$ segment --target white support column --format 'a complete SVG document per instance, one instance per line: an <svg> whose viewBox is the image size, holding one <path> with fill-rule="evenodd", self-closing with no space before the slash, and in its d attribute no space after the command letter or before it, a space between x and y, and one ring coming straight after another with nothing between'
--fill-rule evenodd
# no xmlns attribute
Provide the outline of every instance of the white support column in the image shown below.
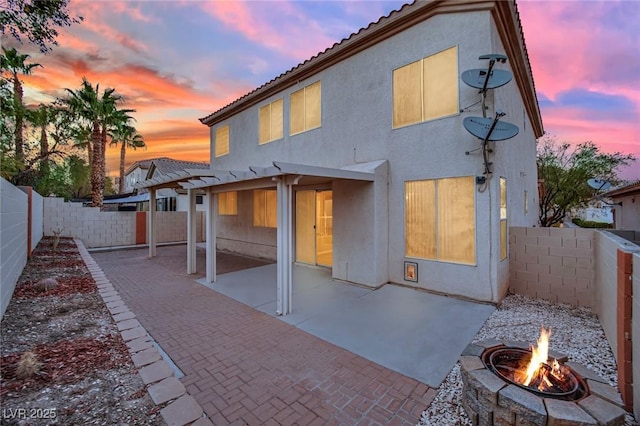
<svg viewBox="0 0 640 426"><path fill-rule="evenodd" d="M188 200L187 223L187 274L194 274L197 272L196 257L196 228L197 230L196 221L196 194L194 189L188 189L187 192Z"/></svg>
<svg viewBox="0 0 640 426"><path fill-rule="evenodd" d="M291 237L291 187L286 183L284 179L277 180L277 290L277 315L285 315L291 313L292 307L292 284Z"/></svg>
<svg viewBox="0 0 640 426"><path fill-rule="evenodd" d="M147 225L147 238L149 249L149 258L156 257L156 191L153 187L149 190L150 196L149 203L149 207Z"/></svg>
<svg viewBox="0 0 640 426"><path fill-rule="evenodd" d="M215 282L217 277L216 266L216 227L217 209L218 195L212 191L210 186L207 190L208 200L206 216L206 282Z"/></svg>

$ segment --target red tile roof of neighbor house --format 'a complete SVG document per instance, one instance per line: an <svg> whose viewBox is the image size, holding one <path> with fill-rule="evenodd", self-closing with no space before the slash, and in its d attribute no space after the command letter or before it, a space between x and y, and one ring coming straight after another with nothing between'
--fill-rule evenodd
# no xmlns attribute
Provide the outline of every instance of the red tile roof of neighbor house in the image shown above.
<svg viewBox="0 0 640 426"><path fill-rule="evenodd" d="M403 5L399 10L395 10L371 24L294 67L222 108L200 119L202 123L211 127L289 87L388 38L436 15L476 11L491 11L499 34L503 42L506 54L509 58L516 82L522 94L536 137L541 137L544 132L536 94L534 82L521 24L515 0L507 1L488 2L483 0L439 0L417 1Z"/></svg>
<svg viewBox="0 0 640 426"><path fill-rule="evenodd" d="M604 197L617 198L627 196L640 194L640 180L636 181L618 188L616 188L601 195Z"/></svg>

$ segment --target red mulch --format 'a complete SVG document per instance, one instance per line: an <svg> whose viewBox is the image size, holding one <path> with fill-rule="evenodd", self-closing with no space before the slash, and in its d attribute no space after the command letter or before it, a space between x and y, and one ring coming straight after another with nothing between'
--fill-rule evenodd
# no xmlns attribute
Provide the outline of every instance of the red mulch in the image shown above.
<svg viewBox="0 0 640 426"><path fill-rule="evenodd" d="M0 373L3 383L0 392L0 396L4 397L9 392L19 390L36 390L50 384L66 384L79 382L86 378L88 372L98 370L116 368L129 362L127 347L121 339L109 335L99 339L80 338L39 345L32 349L42 364L41 373L25 379L18 379L15 374L17 364L23 353L13 354L2 357L0 365Z"/></svg>
<svg viewBox="0 0 640 426"><path fill-rule="evenodd" d="M77 268L85 266L84 262L81 257L77 256L77 258L54 258L42 259L40 258L36 259L32 259L28 262L30 267L36 269L45 269L49 268L58 270L62 268Z"/></svg>
<svg viewBox="0 0 640 426"><path fill-rule="evenodd" d="M27 281L19 284L14 291L13 297L20 298L28 298L52 296L61 296L78 293L82 293L85 294L97 291L97 287L92 277L84 277L73 276L69 277L58 277L57 280L58 284L53 288L47 291L43 292L36 289L37 281Z"/></svg>

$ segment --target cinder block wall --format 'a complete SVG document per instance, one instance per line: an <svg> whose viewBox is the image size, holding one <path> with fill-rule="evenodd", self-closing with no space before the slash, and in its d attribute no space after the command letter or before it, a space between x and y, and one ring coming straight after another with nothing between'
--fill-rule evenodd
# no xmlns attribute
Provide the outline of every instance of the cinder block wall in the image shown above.
<svg viewBox="0 0 640 426"><path fill-rule="evenodd" d="M511 227L510 232L510 288L512 292L552 301L595 308L596 293L594 279L594 231L589 229L571 228L543 228Z"/></svg>
<svg viewBox="0 0 640 426"><path fill-rule="evenodd" d="M10 301L17 282L27 261L28 252L28 195L4 179L0 177L0 307L0 319L2 318Z"/></svg>
<svg viewBox="0 0 640 426"><path fill-rule="evenodd" d="M81 239L87 248L124 246L136 244L136 212L101 212L99 208L83 207L81 203L69 203L60 198L44 197L44 235L52 236L54 231L62 230L61 236ZM187 212L157 212L157 243L186 241L187 237L186 225L187 221ZM197 242L205 241L205 212L196 212Z"/></svg>
<svg viewBox="0 0 640 426"><path fill-rule="evenodd" d="M44 222L44 214L43 210L44 206L44 199L41 195L34 191L31 191L31 216L32 220L31 225L31 245L33 251L43 236L44 228L43 220Z"/></svg>
<svg viewBox="0 0 640 426"><path fill-rule="evenodd" d="M156 218L157 222L156 231L157 243L167 242L187 241L187 212L181 211L166 212L156 212ZM196 238L197 242L203 242L205 239L205 212L196 212Z"/></svg>

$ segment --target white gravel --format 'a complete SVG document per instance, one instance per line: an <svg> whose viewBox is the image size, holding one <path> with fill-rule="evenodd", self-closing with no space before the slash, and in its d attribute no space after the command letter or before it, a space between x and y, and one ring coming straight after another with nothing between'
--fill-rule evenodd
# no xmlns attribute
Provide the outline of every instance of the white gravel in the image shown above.
<svg viewBox="0 0 640 426"><path fill-rule="evenodd" d="M510 295L503 300L496 310L487 320L473 340L475 342L490 339L521 341L535 344L539 336L541 327L551 327L550 349L568 356L571 361L581 363L606 380L613 386L617 388L617 369L614 357L598 318L587 308L580 308L564 304L557 304L520 295ZM423 413L418 426L441 426L472 425L461 404L462 382L459 363L456 364L439 388L433 402ZM632 415L627 415L624 425L637 425Z"/></svg>

